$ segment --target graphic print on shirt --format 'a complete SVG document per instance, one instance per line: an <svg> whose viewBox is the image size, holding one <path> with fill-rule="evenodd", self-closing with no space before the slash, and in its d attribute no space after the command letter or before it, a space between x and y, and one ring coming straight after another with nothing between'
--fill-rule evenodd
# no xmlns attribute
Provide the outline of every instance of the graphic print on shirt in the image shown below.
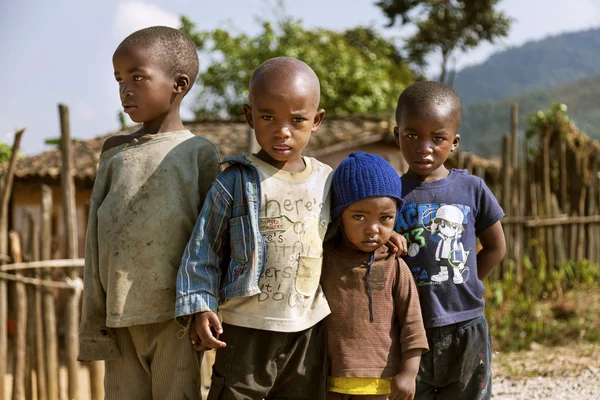
<svg viewBox="0 0 600 400"><path fill-rule="evenodd" d="M451 276L453 284L460 285L469 279L469 269L465 264L470 253L470 249L465 250L461 237L470 211L470 207L456 204L446 204L431 203L427 204L407 204L402 208L396 223L397 228L406 238L409 244L408 249L408 258L417 257L423 248L435 257L421 257L417 259L424 264L410 263L417 286L432 285L441 285L448 281ZM431 264L435 260L435 267Z"/></svg>
<svg viewBox="0 0 600 400"><path fill-rule="evenodd" d="M307 300L309 296L305 296L293 289L293 283L298 281L298 267L307 259L313 259L321 261L322 253L322 240L325 234L327 226L327 221L323 219L322 213L323 203L314 199L299 199L292 197L281 196L277 199L270 199L265 193L263 201L265 205L264 210L260 217L260 230L266 245L266 267L260 279L260 286L261 292L257 297L259 304L267 301L284 302L286 306L292 308L300 306L305 307L309 304Z"/></svg>

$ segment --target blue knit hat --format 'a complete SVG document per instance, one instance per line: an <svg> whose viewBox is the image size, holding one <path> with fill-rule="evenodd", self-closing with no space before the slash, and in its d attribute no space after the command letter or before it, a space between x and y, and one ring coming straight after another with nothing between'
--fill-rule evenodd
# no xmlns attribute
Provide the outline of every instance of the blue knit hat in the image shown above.
<svg viewBox="0 0 600 400"><path fill-rule="evenodd" d="M353 152L335 169L332 180L333 206L332 220L337 219L344 209L351 204L369 197L375 197L386 196L394 198L398 200L398 209L402 206L403 202L401 198L401 181L399 176L395 169L386 160L379 156L362 152Z"/></svg>

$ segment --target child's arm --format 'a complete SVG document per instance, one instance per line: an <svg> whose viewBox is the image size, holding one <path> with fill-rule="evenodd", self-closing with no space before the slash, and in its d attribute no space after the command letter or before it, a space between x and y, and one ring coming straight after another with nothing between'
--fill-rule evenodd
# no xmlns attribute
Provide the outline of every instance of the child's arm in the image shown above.
<svg viewBox="0 0 600 400"><path fill-rule="evenodd" d="M494 268L498 265L505 255L506 246L504 232L500 221L497 221L478 236L482 247L482 248L477 254L477 270L479 279L482 280L489 275Z"/></svg>
<svg viewBox="0 0 600 400"><path fill-rule="evenodd" d="M210 329L213 325L219 334L222 330L216 314L218 305L219 291L222 273L221 265L229 247L229 221L231 217L231 209L232 199L226 198L226 191L219 190L219 184L215 182L207 195L198 219L184 252L177 276L176 308L175 317L186 317L194 314L194 324L192 328L202 340L201 346L207 346L212 343L216 347L221 347L225 344L216 340ZM212 338L217 342L205 340ZM193 341L195 336L191 335Z"/></svg>
<svg viewBox="0 0 600 400"><path fill-rule="evenodd" d="M397 271L396 286L394 292L395 311L400 328L400 340L402 351L402 355L399 372L394 378L392 383L390 399L413 399L416 386L415 382L419 367L421 354L429 349L423 324L417 288L408 265L401 259L397 257Z"/></svg>
<svg viewBox="0 0 600 400"><path fill-rule="evenodd" d="M388 400L413 400L416 389L416 378L419 368L421 356L423 349L413 349L403 353L402 358L402 365L399 373L393 378L391 386L391 393Z"/></svg>

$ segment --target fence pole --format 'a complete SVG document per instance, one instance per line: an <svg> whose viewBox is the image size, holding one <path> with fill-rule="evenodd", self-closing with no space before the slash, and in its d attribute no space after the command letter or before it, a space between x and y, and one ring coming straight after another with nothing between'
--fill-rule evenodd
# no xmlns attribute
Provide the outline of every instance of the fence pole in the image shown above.
<svg viewBox="0 0 600 400"><path fill-rule="evenodd" d="M8 227L9 201L12 191L12 187L17 158L19 152L21 139L25 129L20 129L15 134L9 162L2 186L0 201L0 255L5 257L8 253ZM8 350L7 345L8 343L6 322L8 317L7 302L7 283L4 279L0 279L0 396L5 397L7 390L4 378L7 372ZM0 257L0 265L5 264L4 257Z"/></svg>
<svg viewBox="0 0 600 400"><path fill-rule="evenodd" d="M44 324L43 317L42 294L41 288L37 285L33 287L34 295L34 314L35 350L36 357L35 362L35 367L37 383L37 400L47 400L46 364L44 350ZM31 227L30 231L31 235L30 251L30 261L38 261L40 258L40 235L38 221L29 213ZM34 273L34 277L40 279L41 275L40 269L35 269Z"/></svg>
<svg viewBox="0 0 600 400"><path fill-rule="evenodd" d="M59 374L57 329L55 303L54 294L52 288L44 287L43 292L44 324L46 360L46 373L48 400L58 400L59 396ZM42 194L41 215L40 258L48 261L51 257L52 237L52 220L53 198L52 189L46 185L42 185L41 190ZM47 280L51 280L51 273L49 268L43 269L43 278Z"/></svg>
<svg viewBox="0 0 600 400"><path fill-rule="evenodd" d="M543 192L545 212L545 216L550 217L552 216L551 194L550 169L551 169L550 162L550 131L545 131L542 140L543 174ZM548 267L551 269L556 268L554 249L553 245L554 237L552 228L549 228L545 230L546 232L546 252L548 263Z"/></svg>
<svg viewBox="0 0 600 400"><path fill-rule="evenodd" d="M69 108L65 105L59 103L59 109L61 133L61 156L62 160L61 183L63 210L63 218L65 230L66 258L77 258L78 243L75 208L75 191L72 172L73 166L72 148L69 118ZM79 349L78 327L79 323L79 290L75 290L68 293L67 306L65 348L69 380L68 391L69 398L73 399L79 397L79 378L78 374L79 366L77 360ZM79 279L77 269L71 267L67 273L69 278L75 281Z"/></svg>
<svg viewBox="0 0 600 400"><path fill-rule="evenodd" d="M26 366L26 342L27 320L27 304L25 284L16 280L14 287L14 300L16 315L15 361L14 366L12 400L26 400L25 382ZM19 236L17 232L11 231L9 235L10 244L12 257L15 262L22 262L22 254ZM19 271L15 271L15 277L23 276Z"/></svg>
<svg viewBox="0 0 600 400"><path fill-rule="evenodd" d="M526 207L527 201L527 191L528 169L529 151L527 139L523 138L523 153L518 182L520 203L518 212L520 216L526 217L527 211L530 207ZM521 259L517 266L516 275L518 283L521 283L523 278L522 263L522 259L527 253L529 242L529 231L523 228L522 227L521 238L522 247L521 250Z"/></svg>
<svg viewBox="0 0 600 400"><path fill-rule="evenodd" d="M502 192L501 199L504 212L507 217L512 216L510 192L511 175L510 171L511 167L511 139L508 135L503 136L502 159ZM513 255L512 248L511 250L512 245L508 245L506 248L506 253L501 265L501 269L500 274L495 276L495 278L501 278L508 269L509 261ZM505 236L512 243L513 239L512 234L513 228L510 226L506 226L505 231Z"/></svg>
<svg viewBox="0 0 600 400"><path fill-rule="evenodd" d="M596 200L597 183L598 179L598 158L594 153L591 163L591 168L589 188L589 196L587 212L589 216L596 214L598 210ZM588 261L595 262L598 249L593 244L593 239L595 236L597 224L589 224L587 228L587 252L586 257Z"/></svg>
<svg viewBox="0 0 600 400"><path fill-rule="evenodd" d="M34 329L32 318L34 316L33 303L31 300L33 296L33 287L28 285L24 286L27 311L26 313L25 346L25 356L24 395L26 399L33 399L32 389L33 371L33 352L34 346L33 327ZM31 227L29 220L30 214L26 211L22 216L22 228L19 236L17 232L17 238L20 238L20 248L23 262L30 262ZM27 277L32 277L32 270L23 271L22 276Z"/></svg>
<svg viewBox="0 0 600 400"><path fill-rule="evenodd" d="M519 140L518 139L518 103L512 103L511 108L511 131L512 157L512 187L517 190L513 190L512 207L511 206L512 215L517 215L522 216L521 211L521 203L525 201L521 195L520 184L520 177L522 173L521 169L519 168L518 151ZM513 257L515 264L515 273L518 280L520 278L522 265L522 246L523 228L521 224L516 224L514 228L513 227L514 237L510 247L513 247Z"/></svg>

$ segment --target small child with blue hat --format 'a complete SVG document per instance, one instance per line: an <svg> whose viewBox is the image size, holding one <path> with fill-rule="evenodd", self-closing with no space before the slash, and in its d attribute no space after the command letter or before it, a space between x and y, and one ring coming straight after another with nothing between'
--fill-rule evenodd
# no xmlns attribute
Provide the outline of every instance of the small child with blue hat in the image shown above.
<svg viewBox="0 0 600 400"><path fill-rule="evenodd" d="M385 246L392 234L397 211L402 206L400 178L392 166L381 157L363 152L356 152L349 155L335 170L332 180L332 220L338 229L336 235L325 244L321 283L332 313L326 318L329 366L328 399L347 400L366 396L370 399L412 399L415 392L415 381L422 353L428 350L428 346L416 287L409 268L404 261Z"/></svg>

